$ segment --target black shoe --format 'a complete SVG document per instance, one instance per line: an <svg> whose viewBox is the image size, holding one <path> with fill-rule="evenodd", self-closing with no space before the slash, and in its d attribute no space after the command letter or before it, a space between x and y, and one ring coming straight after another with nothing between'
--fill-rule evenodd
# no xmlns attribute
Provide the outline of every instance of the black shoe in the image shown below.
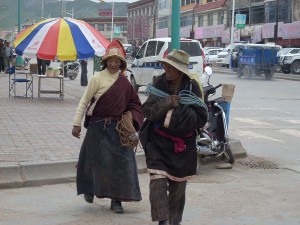
<svg viewBox="0 0 300 225"><path fill-rule="evenodd" d="M111 204L110 208L113 212L118 213L123 213L124 211L123 207L122 206L121 201L111 200Z"/></svg>
<svg viewBox="0 0 300 225"><path fill-rule="evenodd" d="M89 193L88 194L84 194L84 197L85 201L89 203L93 203L94 195Z"/></svg>
<svg viewBox="0 0 300 225"><path fill-rule="evenodd" d="M159 221L158 225L168 225L168 220L163 220L165 221Z"/></svg>

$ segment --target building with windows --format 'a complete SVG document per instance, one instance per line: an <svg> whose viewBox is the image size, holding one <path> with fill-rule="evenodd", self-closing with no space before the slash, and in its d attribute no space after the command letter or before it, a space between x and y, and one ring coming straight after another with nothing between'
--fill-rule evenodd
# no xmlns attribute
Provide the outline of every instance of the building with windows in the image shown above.
<svg viewBox="0 0 300 225"><path fill-rule="evenodd" d="M111 16L101 16L99 17L83 18L79 18L79 20L82 20L89 23L90 24L104 36L107 40L111 40L112 20ZM127 43L127 17L125 16L114 16L114 26L113 39L117 39L121 41L123 43Z"/></svg>
<svg viewBox="0 0 300 225"><path fill-rule="evenodd" d="M234 41L245 41L255 43L275 42L283 46L289 46L300 47L300 0L235 0L235 14L242 14L246 15L246 23L244 29L239 29L235 28L234 33ZM203 46L224 46L230 43L232 6L232 0L181 0L180 17L180 36L194 38L200 40ZM157 10L157 16L156 37L163 37L170 36L171 32L171 16L172 0L156 0ZM277 40L273 39L277 29ZM278 21L278 28L275 27L276 21ZM277 15L277 3L278 1L278 18Z"/></svg>
<svg viewBox="0 0 300 225"><path fill-rule="evenodd" d="M141 1L134 2L127 5L127 16L128 20L127 27L128 25L127 34L128 43L130 43L134 46L138 46L142 45L142 43L150 38L154 37L157 35L155 34L156 28L155 30L156 22L156 13L155 0L139 0Z"/></svg>

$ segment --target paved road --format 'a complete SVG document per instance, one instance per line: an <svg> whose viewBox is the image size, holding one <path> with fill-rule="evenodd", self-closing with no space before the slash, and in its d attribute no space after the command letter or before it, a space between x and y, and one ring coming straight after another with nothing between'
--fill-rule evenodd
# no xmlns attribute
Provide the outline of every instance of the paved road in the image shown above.
<svg viewBox="0 0 300 225"><path fill-rule="evenodd" d="M213 164L204 166L201 173L191 182L187 186L186 206L183 217L182 225L289 225L295 225L300 224L300 193L299 189L300 183L299 174L285 169L272 169L272 162L268 169L252 168L241 165L249 163L248 159L240 159L231 170L216 170ZM91 225L131 225L135 224L146 225L156 225L151 220L148 188L149 178L147 174L139 174L140 183L143 200L137 203L124 203L125 214L113 214L109 209L109 199L96 199L94 204L85 203L82 196L76 196L76 187L74 183L70 183L54 185L45 185L41 187L10 189L0 189L0 225L80 225L84 224ZM260 162L267 165L267 161ZM252 162L258 160L251 158Z"/></svg>

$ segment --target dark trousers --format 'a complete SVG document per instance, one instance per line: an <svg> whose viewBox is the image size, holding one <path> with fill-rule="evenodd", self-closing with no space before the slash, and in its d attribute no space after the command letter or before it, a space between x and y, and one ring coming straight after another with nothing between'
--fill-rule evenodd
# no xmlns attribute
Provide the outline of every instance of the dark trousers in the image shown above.
<svg viewBox="0 0 300 225"><path fill-rule="evenodd" d="M4 61L4 57L0 57L0 73L1 71L5 72L5 66Z"/></svg>
<svg viewBox="0 0 300 225"><path fill-rule="evenodd" d="M88 82L87 75L88 70L87 72L87 62L82 62L80 63L81 65L81 86L87 86Z"/></svg>
<svg viewBox="0 0 300 225"><path fill-rule="evenodd" d="M37 59L38 73L40 75L45 75L46 69L46 64L45 60L39 59Z"/></svg>
<svg viewBox="0 0 300 225"><path fill-rule="evenodd" d="M163 179L158 179L150 180L150 186L149 184L150 194L149 198L151 206L151 213L152 221L160 221L169 220L170 225L178 224L182 221L182 217L185 203L185 199L186 181L182 182L177 182L170 180L166 178L161 178ZM168 193L169 190L169 195Z"/></svg>

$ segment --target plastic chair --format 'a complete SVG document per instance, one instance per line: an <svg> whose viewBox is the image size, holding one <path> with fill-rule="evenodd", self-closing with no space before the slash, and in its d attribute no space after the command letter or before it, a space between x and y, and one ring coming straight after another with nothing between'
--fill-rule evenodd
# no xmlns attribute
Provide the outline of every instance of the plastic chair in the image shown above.
<svg viewBox="0 0 300 225"><path fill-rule="evenodd" d="M31 92L31 98L33 98L33 79L32 74L29 74L31 73L24 71L26 72L19 71L21 72L16 73L15 68L16 67L12 67L7 70L9 74L9 97L13 96L11 94L12 90L14 94L13 97L28 97L28 92ZM16 94L17 90L16 90L18 82L20 85L21 83L25 84L25 94L22 96Z"/></svg>

